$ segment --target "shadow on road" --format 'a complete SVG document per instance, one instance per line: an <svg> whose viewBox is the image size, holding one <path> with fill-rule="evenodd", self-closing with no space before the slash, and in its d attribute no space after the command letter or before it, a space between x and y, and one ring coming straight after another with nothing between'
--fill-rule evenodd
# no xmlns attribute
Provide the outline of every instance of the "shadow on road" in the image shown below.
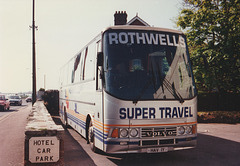
<svg viewBox="0 0 240 166"><path fill-rule="evenodd" d="M14 111L19 111L19 109L23 108L29 105L27 104L23 104L19 106L12 105L10 106L10 110L8 110L13 112Z"/></svg>
<svg viewBox="0 0 240 166"><path fill-rule="evenodd" d="M64 165L67 166L80 166L78 165L85 166L96 166L91 158L84 150L81 146L72 136L68 131L68 130L65 129L64 132ZM62 123L59 117L53 117L54 122L58 125L62 125Z"/></svg>
<svg viewBox="0 0 240 166"><path fill-rule="evenodd" d="M0 108L0 112L3 112L8 113L17 111L19 110L15 110L14 108L14 110L10 108L10 110L1 110Z"/></svg>
<svg viewBox="0 0 240 166"><path fill-rule="evenodd" d="M208 166L213 165L224 166L228 165L229 166L236 166L240 165L240 159L239 155L240 143L223 139L216 137L200 134L198 134L198 143L197 148L188 150L177 151L165 153L155 154L136 154L124 155L114 156L117 158L112 158L109 155L109 159L117 165L132 166L146 166L144 165L153 166L169 165L174 166L188 166L197 165L201 166L203 165Z"/></svg>
<svg viewBox="0 0 240 166"><path fill-rule="evenodd" d="M1 113L8 113L20 111L15 107L13 109L11 106L9 110L0 110Z"/></svg>

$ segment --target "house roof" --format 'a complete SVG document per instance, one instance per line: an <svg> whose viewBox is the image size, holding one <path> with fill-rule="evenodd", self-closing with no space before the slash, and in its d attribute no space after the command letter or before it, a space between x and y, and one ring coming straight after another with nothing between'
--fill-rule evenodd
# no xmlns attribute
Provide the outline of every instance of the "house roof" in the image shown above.
<svg viewBox="0 0 240 166"><path fill-rule="evenodd" d="M151 26L139 17L138 16L137 14L134 18L132 18L129 22L128 21L126 25L134 25L147 26Z"/></svg>

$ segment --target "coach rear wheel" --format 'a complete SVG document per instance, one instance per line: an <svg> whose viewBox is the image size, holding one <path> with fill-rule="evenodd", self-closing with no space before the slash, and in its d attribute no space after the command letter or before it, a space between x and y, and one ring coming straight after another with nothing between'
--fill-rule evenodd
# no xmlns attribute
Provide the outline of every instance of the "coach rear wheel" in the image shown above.
<svg viewBox="0 0 240 166"><path fill-rule="evenodd" d="M91 150L94 152L96 152L96 150L94 138L94 128L92 124L92 120L91 119L89 123L88 134L88 141L90 145Z"/></svg>

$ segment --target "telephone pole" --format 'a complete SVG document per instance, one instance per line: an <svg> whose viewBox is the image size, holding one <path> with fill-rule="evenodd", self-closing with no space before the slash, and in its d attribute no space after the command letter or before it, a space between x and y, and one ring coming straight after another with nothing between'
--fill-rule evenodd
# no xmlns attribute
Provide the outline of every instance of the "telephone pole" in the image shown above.
<svg viewBox="0 0 240 166"><path fill-rule="evenodd" d="M35 26L35 17L34 19L35 15L34 17L35 13L34 15L35 9L35 0L33 0L33 8L32 23L32 28L31 26L32 30L32 106L36 101L36 58L35 43L35 27L37 30L37 26Z"/></svg>

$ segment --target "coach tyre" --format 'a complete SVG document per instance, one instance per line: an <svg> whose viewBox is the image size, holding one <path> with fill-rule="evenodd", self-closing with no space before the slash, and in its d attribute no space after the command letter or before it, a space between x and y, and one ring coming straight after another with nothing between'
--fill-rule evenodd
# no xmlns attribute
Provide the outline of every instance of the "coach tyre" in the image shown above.
<svg viewBox="0 0 240 166"><path fill-rule="evenodd" d="M91 150L94 152L96 152L96 150L94 138L94 128L92 124L92 120L91 119L89 123L88 134L88 139L90 146Z"/></svg>

